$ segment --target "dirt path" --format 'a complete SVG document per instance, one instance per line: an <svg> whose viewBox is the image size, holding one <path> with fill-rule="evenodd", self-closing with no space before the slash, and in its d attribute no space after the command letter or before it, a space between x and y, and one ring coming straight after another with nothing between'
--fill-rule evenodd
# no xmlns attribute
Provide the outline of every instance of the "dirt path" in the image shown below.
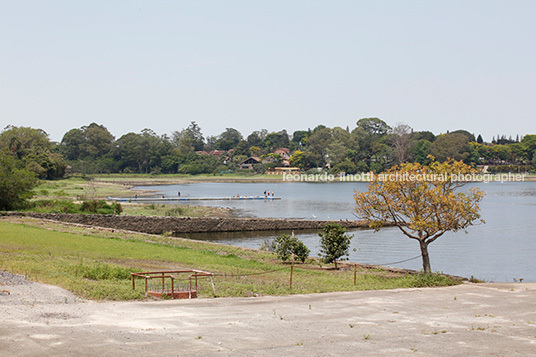
<svg viewBox="0 0 536 357"><path fill-rule="evenodd" d="M319 356L364 355L387 356L450 356L466 355L477 356L536 356L536 283L512 284L467 284L445 288L352 292L275 297L133 302L97 302L81 300L61 288L30 282L19 276L0 273L0 356L165 356L169 355L188 356L281 356L308 355Z"/></svg>

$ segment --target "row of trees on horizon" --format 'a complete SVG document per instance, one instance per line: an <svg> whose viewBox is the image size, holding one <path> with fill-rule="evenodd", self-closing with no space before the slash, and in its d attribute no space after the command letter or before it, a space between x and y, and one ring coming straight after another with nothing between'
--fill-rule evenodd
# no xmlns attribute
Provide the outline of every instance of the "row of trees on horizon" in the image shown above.
<svg viewBox="0 0 536 357"><path fill-rule="evenodd" d="M428 131L415 131L407 124L398 124L392 127L379 118L364 118L357 121L355 128L328 127L320 125L312 129L294 131L290 136L286 130L271 133L264 129L252 132L245 138L237 129L228 128L219 135L205 137L196 122L192 122L185 128L167 135L159 135L150 129L145 129L138 133L128 133L117 139L105 126L94 123L78 128L74 128L65 133L60 143L51 142L44 130L25 127L8 126L0 134L0 150L15 159L19 166L36 173L41 178L53 179L63 177L68 166L72 173L156 173L207 174L241 171L240 164L249 157L256 157L263 161L253 167L255 172L262 173L275 166L289 165L305 171L327 170L332 173L382 172L397 164L408 162L428 163L430 154L440 162L451 158L472 165L489 165L491 171L533 171L536 164L536 134L514 139L499 135L489 143L484 142L481 137L464 130L457 130L438 135ZM288 148L289 159L274 151L279 148Z"/></svg>

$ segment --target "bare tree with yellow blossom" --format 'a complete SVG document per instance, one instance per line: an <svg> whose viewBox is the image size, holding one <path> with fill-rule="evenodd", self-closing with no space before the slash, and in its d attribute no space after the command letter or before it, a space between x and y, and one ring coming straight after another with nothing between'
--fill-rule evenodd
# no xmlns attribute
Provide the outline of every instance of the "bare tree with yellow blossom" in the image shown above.
<svg viewBox="0 0 536 357"><path fill-rule="evenodd" d="M376 175L373 181L369 184L367 192L355 192L356 212L360 218L365 220L371 228L378 230L385 225L393 225L399 228L404 235L419 242L424 272L431 273L430 259L428 251L428 245L449 231L463 230L467 233L466 229L476 221L485 222L480 219L479 204L484 194L479 188L473 188L469 190L457 191L478 174L476 170L460 161L448 160L442 163L435 161L432 156L432 162L428 165L423 165L416 163L406 163L392 168L384 174Z"/></svg>

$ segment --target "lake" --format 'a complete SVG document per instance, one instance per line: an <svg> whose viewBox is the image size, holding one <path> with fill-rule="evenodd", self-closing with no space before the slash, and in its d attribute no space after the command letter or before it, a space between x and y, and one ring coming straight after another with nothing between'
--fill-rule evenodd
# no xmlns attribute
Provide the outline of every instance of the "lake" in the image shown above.
<svg viewBox="0 0 536 357"><path fill-rule="evenodd" d="M487 281L506 282L522 279L526 282L536 282L536 182L494 182L490 183L467 184L479 186L486 194L481 204L481 214L486 223L469 227L467 232L447 233L429 246L432 270L467 277L473 276ZM194 204L233 208L239 215L272 218L293 218L326 220L355 219L353 195L354 191L365 191L368 184L359 182L325 183L283 182L279 183L197 183L177 185L141 186L136 188L156 190L158 195L177 196L180 190L181 197L223 197L241 195L252 196L263 195L264 191L272 191L282 200L272 201L255 200L249 201L199 201ZM397 262L420 255L418 242L406 237L396 228L385 228L377 232L368 229L349 231L353 236L350 257L351 261L420 270L423 266L420 258L401 263ZM265 241L282 232L250 232L245 233L226 233L191 235L189 238L207 240L232 245L259 249ZM311 255L318 255L319 238L316 232L295 233L311 250Z"/></svg>

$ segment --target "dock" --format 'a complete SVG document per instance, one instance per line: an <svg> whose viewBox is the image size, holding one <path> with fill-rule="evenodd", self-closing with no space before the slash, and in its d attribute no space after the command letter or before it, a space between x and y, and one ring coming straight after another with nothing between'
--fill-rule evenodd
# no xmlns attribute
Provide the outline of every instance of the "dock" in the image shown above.
<svg viewBox="0 0 536 357"><path fill-rule="evenodd" d="M162 197L108 197L105 199L120 202L177 202L200 201L234 201L247 200L268 201L281 200L281 197L261 196L240 196L218 197L168 197L164 196Z"/></svg>

